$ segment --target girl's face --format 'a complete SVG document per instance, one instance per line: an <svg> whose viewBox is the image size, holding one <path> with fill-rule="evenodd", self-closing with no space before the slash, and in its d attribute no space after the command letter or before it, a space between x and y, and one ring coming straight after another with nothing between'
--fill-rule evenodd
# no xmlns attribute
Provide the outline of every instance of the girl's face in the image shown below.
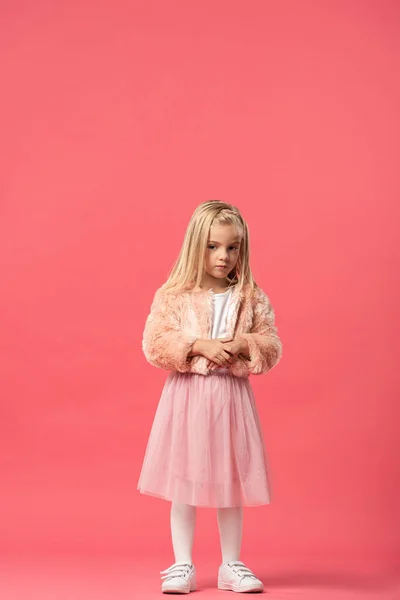
<svg viewBox="0 0 400 600"><path fill-rule="evenodd" d="M219 226L211 226L208 238L207 248L205 255L205 270L208 275L216 279L225 279L235 266L239 257L239 251L241 242L241 238L236 229L233 225L223 225Z"/></svg>

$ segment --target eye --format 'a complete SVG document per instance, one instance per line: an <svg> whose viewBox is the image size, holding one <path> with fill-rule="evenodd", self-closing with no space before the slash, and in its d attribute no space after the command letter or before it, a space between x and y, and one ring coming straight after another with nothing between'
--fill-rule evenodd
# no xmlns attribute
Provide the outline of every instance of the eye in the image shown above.
<svg viewBox="0 0 400 600"><path fill-rule="evenodd" d="M235 246L231 246L227 249L229 250L233 250L237 251L239 248ZM214 249L217 247L213 244L209 244L207 247L209 248L207 249Z"/></svg>

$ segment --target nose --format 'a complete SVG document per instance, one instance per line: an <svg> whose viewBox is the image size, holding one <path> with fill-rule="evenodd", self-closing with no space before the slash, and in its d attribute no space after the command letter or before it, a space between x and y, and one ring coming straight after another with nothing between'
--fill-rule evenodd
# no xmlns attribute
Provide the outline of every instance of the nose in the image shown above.
<svg viewBox="0 0 400 600"><path fill-rule="evenodd" d="M228 254L226 250L222 248L221 247L219 254L219 260L223 261L224 262L228 262Z"/></svg>

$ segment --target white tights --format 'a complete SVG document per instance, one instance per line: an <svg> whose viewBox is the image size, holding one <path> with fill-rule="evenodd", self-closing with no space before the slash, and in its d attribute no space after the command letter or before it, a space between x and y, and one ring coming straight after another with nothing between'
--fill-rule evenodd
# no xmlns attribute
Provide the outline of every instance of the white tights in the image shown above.
<svg viewBox="0 0 400 600"><path fill-rule="evenodd" d="M173 502L171 506L170 520L171 526L172 543L175 557L175 562L192 562L192 551L196 521L196 507L190 505L177 503ZM240 554L242 535L243 512L241 507L233 507L231 508L217 508L217 515L222 557L222 562L236 561L240 559Z"/></svg>

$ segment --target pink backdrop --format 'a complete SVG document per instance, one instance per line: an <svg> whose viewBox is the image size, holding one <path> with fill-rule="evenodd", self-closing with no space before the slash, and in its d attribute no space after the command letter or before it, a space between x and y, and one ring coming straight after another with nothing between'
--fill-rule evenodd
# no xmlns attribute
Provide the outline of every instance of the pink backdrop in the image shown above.
<svg viewBox="0 0 400 600"><path fill-rule="evenodd" d="M3 565L0 589L10 598L31 597L33 591L58 589L57 599L116 596L105 566L118 571L119 598L158 596L158 571L171 563L167 502L138 495L136 485L153 416L166 374L148 365L141 351L142 330L154 291L163 282L177 253L192 209L204 199L219 198L240 206L251 230L253 272L272 300L285 350L281 365L269 375L252 379L265 434L273 484L273 504L247 511L243 558L263 576L270 591L305 586L315 589L357 588L359 581L389 582L400 571L399 390L399 100L400 5L396 2L224 1L184 2L3 0L1 7L0 32L1 97L0 336L1 415L0 424L0 561ZM219 557L215 511L201 510L195 548L201 586L214 586ZM74 562L86 573L95 565L93 580L67 575L61 588L54 573Z"/></svg>

